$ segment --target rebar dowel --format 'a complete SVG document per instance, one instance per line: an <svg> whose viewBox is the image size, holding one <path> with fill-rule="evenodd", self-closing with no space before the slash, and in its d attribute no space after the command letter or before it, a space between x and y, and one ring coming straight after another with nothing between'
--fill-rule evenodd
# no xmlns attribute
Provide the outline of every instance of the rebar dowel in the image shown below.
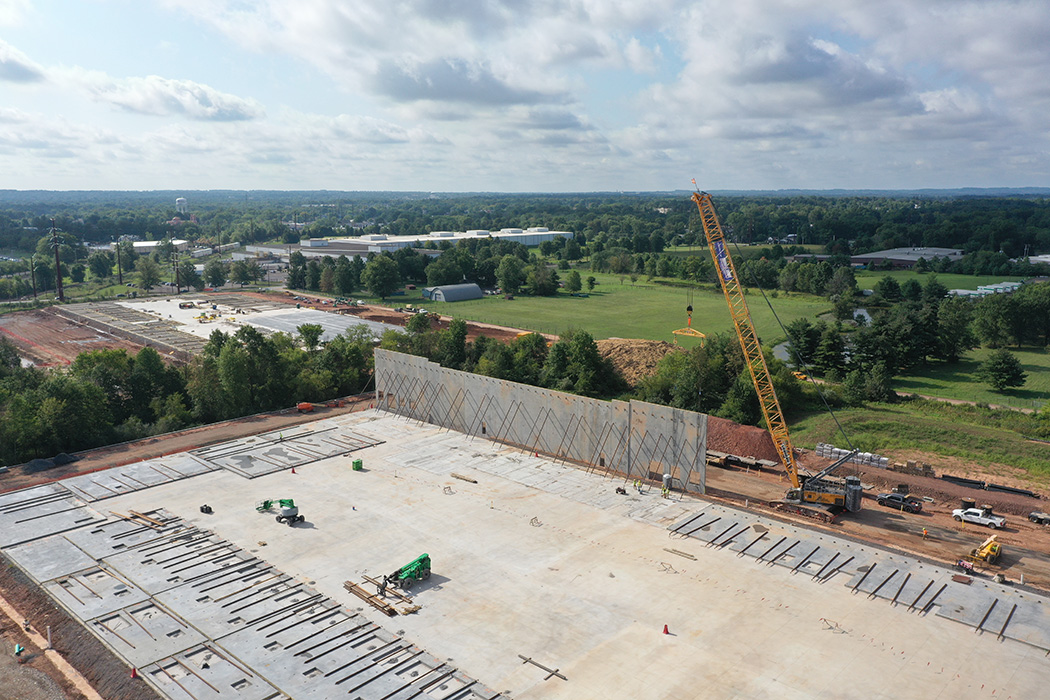
<svg viewBox="0 0 1050 700"><path fill-rule="evenodd" d="M702 509L701 511L679 526L672 531L681 534L682 530L693 522L698 519L705 513Z"/></svg>
<svg viewBox="0 0 1050 700"><path fill-rule="evenodd" d="M921 593L917 596L913 602L909 607L909 611L912 611L919 601L933 584L933 580L931 580L923 589Z"/></svg>
<svg viewBox="0 0 1050 700"><path fill-rule="evenodd" d="M735 527L736 527L737 523L733 522L717 535L711 539L707 542L707 546L711 546L715 544L716 541Z"/></svg>
<svg viewBox="0 0 1050 700"><path fill-rule="evenodd" d="M744 556L749 549L755 544L766 537L767 532L763 532L755 539L740 551L736 556L740 557Z"/></svg>
<svg viewBox="0 0 1050 700"><path fill-rule="evenodd" d="M761 561L771 552L784 541L788 538L786 536L782 536L781 539L774 544L762 553L757 559L757 561Z"/></svg>
<svg viewBox="0 0 1050 700"><path fill-rule="evenodd" d="M868 599L875 597L881 588L893 578L899 571L899 569L895 569L892 573L869 594Z"/></svg>
<svg viewBox="0 0 1050 700"><path fill-rule="evenodd" d="M982 618L974 632L976 633L981 632L984 624L996 606L999 600L1000 599L996 598L989 607Z"/></svg>
<svg viewBox="0 0 1050 700"><path fill-rule="evenodd" d="M1014 613L1017 608L1017 604L1015 603L1003 624L997 636L997 640L1001 641L1004 637L1005 630L1010 622Z"/></svg>
<svg viewBox="0 0 1050 700"><path fill-rule="evenodd" d="M717 545L718 548L723 548L731 543L739 536L748 530L751 527L748 525L744 525L742 529L741 529L735 533L730 537L724 540Z"/></svg>
<svg viewBox="0 0 1050 700"><path fill-rule="evenodd" d="M852 591L854 594L866 579L876 567L876 563L873 563L868 569L857 583L853 586Z"/></svg>
<svg viewBox="0 0 1050 700"><path fill-rule="evenodd" d="M809 560L820 548L819 544L803 559L797 564L792 568L792 572L796 572L800 568L806 564Z"/></svg>
<svg viewBox="0 0 1050 700"><path fill-rule="evenodd" d="M903 591L905 587L909 581L912 574L908 572L904 580L896 593L891 601L891 605L896 605L898 598Z"/></svg>
<svg viewBox="0 0 1050 700"><path fill-rule="evenodd" d="M939 596L947 586L947 584L942 584L941 588L935 593L922 609L919 614L926 614L932 607Z"/></svg>
<svg viewBox="0 0 1050 700"><path fill-rule="evenodd" d="M836 552L832 558L827 562L824 565L811 579L816 580L820 578L828 567L837 560L840 555L841 554Z"/></svg>
<svg viewBox="0 0 1050 700"><path fill-rule="evenodd" d="M691 536L693 533L708 527L721 520L721 515L712 520L691 530L687 533L684 533L686 537Z"/></svg>
<svg viewBox="0 0 1050 700"><path fill-rule="evenodd" d="M856 558L852 556L837 566L824 577L821 582L825 582L835 575L839 571Z"/></svg>

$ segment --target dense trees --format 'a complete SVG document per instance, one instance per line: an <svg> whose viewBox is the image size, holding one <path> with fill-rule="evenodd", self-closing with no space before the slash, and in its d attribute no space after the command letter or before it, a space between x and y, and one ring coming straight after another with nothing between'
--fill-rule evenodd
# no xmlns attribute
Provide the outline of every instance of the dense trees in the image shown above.
<svg viewBox="0 0 1050 700"><path fill-rule="evenodd" d="M377 255L365 265L361 278L362 283L371 293L384 299L401 286L401 277L396 263L391 257L384 255Z"/></svg>
<svg viewBox="0 0 1050 700"><path fill-rule="evenodd" d="M121 349L82 353L66 371L22 368L12 346L0 337L0 462L7 464L175 430L199 422L208 422L278 408L303 400L313 401L362 392L371 379L373 337L366 331L349 332L318 347L319 329L305 324L299 330L302 346L285 333L266 337L249 325L230 335L214 331L203 354L187 367L177 368L166 365L156 351L148 347L131 356ZM454 346L449 355L456 358Z"/></svg>

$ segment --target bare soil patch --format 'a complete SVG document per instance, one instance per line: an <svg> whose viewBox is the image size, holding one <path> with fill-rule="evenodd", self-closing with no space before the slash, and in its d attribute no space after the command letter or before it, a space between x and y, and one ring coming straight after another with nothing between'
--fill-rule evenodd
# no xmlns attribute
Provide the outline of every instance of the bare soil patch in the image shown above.
<svg viewBox="0 0 1050 700"><path fill-rule="evenodd" d="M98 693L109 700L161 700L142 678L130 678L131 669L111 652L83 626L55 604L42 590L4 556L0 554L0 594L27 619L36 631L45 630L50 625L53 645L72 666L78 670ZM38 656L30 662L44 672L62 688L68 698L83 698L43 656ZM20 629L4 631L18 639ZM26 645L26 640L18 643Z"/></svg>
<svg viewBox="0 0 1050 700"><path fill-rule="evenodd" d="M664 341L633 339L610 338L596 341L597 348L602 357L610 361L629 385L635 386L643 379L654 374L658 363L669 353L682 350L682 348Z"/></svg>
<svg viewBox="0 0 1050 700"><path fill-rule="evenodd" d="M57 315L51 308L0 315L0 332L15 345L19 355L43 367L68 365L82 352L105 349L123 349L133 354L138 352L143 346L116 337L85 325L76 323Z"/></svg>
<svg viewBox="0 0 1050 700"><path fill-rule="evenodd" d="M709 416L708 421L707 449L734 455L779 462L780 459L769 432L758 427L742 425L725 419Z"/></svg>

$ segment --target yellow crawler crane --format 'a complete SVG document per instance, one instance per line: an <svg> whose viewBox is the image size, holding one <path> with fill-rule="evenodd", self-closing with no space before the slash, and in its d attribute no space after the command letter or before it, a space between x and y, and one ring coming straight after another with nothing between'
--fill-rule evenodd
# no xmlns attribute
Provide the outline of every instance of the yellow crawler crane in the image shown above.
<svg viewBox="0 0 1050 700"><path fill-rule="evenodd" d="M764 418L792 485L785 500L797 503L816 504L854 512L860 510L862 488L858 477L847 477L844 486L822 480L851 457L851 453L817 474L804 479L800 477L798 466L786 424L749 310L711 197L708 193L694 192L692 199L698 207L707 242L759 400Z"/></svg>

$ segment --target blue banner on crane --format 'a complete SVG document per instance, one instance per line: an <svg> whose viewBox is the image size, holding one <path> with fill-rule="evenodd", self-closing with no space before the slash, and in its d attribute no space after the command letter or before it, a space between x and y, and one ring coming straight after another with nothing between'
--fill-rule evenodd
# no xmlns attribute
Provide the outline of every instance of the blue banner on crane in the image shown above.
<svg viewBox="0 0 1050 700"><path fill-rule="evenodd" d="M726 282L732 281L733 277L732 270L728 261L728 253L725 247L724 240L715 240L713 244L716 252L716 256L721 275Z"/></svg>

